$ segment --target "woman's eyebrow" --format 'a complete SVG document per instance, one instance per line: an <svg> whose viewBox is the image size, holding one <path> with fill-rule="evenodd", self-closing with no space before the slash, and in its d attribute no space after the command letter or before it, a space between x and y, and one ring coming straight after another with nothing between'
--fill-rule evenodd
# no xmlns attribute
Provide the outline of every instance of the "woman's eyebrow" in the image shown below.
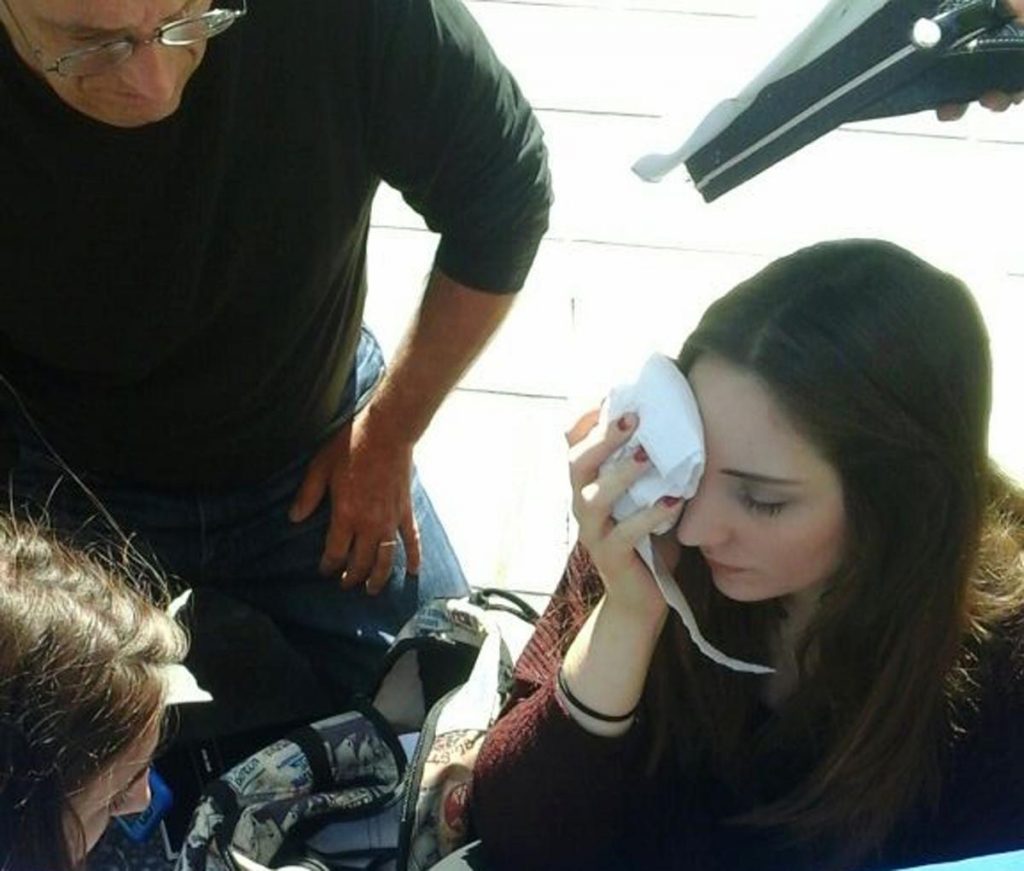
<svg viewBox="0 0 1024 871"><path fill-rule="evenodd" d="M777 477L746 471L729 468L720 470L721 473L730 476L757 483L771 484L775 485L792 486L802 484L803 480Z"/></svg>

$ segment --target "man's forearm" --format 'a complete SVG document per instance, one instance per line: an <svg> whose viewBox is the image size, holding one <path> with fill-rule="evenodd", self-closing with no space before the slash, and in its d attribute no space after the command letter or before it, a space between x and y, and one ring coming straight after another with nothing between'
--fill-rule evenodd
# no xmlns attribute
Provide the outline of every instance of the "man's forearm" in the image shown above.
<svg viewBox="0 0 1024 871"><path fill-rule="evenodd" d="M375 436L399 443L414 444L422 435L440 404L476 358L507 314L516 295L483 292L466 287L436 271L432 275L420 306L390 365L388 373L366 409L366 422Z"/></svg>

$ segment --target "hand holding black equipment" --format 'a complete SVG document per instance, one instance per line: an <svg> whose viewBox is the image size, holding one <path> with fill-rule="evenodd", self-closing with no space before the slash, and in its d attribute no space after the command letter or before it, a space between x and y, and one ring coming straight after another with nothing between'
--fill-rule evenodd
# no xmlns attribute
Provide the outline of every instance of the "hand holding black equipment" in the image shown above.
<svg viewBox="0 0 1024 871"><path fill-rule="evenodd" d="M990 91L1016 92L1024 88L1024 27L1004 0L832 0L802 33L739 95L716 106L680 148L671 155L648 155L634 165L634 172L652 182L683 162L704 199L710 202L845 122L905 114L973 100Z"/></svg>

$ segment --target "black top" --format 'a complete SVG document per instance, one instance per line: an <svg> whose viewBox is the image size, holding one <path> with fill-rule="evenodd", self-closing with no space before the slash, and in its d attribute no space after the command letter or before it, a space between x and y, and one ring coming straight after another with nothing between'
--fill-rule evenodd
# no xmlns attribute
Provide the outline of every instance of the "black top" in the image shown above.
<svg viewBox="0 0 1024 871"><path fill-rule="evenodd" d="M381 178L394 185L442 238L434 264L452 279L487 292L519 290L546 226L550 192L542 133L529 107L466 10L454 0L250 0L248 16L211 43L174 116L140 128L122 129L96 122L67 106L21 61L0 26L0 363L57 449L76 467L149 484L210 488L262 478L322 439L343 396L354 353L365 293L365 245L373 196Z"/></svg>
<svg viewBox="0 0 1024 871"><path fill-rule="evenodd" d="M508 708L488 735L474 766L472 816L491 864L500 869L691 871L822 871L833 866L842 844L796 847L777 831L741 826L729 821L761 805L757 798L728 786L710 770L682 773L672 766L648 776L646 768L651 736L644 714L625 735L609 739L586 732L572 719L555 694L555 674L568 643L588 616L578 603L596 600L604 586L585 549L577 546L560 585L515 668L516 681ZM959 712L962 731L944 750L941 767L942 787L937 807L917 807L900 818L879 852L842 871L875 871L1024 849L1024 617L996 631L982 650L974 675L978 687L972 710ZM807 774L815 760L801 748L791 747L783 758L757 759L756 788L781 797ZM859 834L853 821L842 841L854 843Z"/></svg>

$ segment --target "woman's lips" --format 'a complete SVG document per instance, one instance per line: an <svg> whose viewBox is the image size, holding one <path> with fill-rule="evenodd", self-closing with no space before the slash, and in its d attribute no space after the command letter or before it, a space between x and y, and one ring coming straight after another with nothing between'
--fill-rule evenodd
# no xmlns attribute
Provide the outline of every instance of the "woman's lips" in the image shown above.
<svg viewBox="0 0 1024 871"><path fill-rule="evenodd" d="M704 558L707 564L712 571L725 572L738 572L745 571L745 568L720 562L712 558L705 555Z"/></svg>

